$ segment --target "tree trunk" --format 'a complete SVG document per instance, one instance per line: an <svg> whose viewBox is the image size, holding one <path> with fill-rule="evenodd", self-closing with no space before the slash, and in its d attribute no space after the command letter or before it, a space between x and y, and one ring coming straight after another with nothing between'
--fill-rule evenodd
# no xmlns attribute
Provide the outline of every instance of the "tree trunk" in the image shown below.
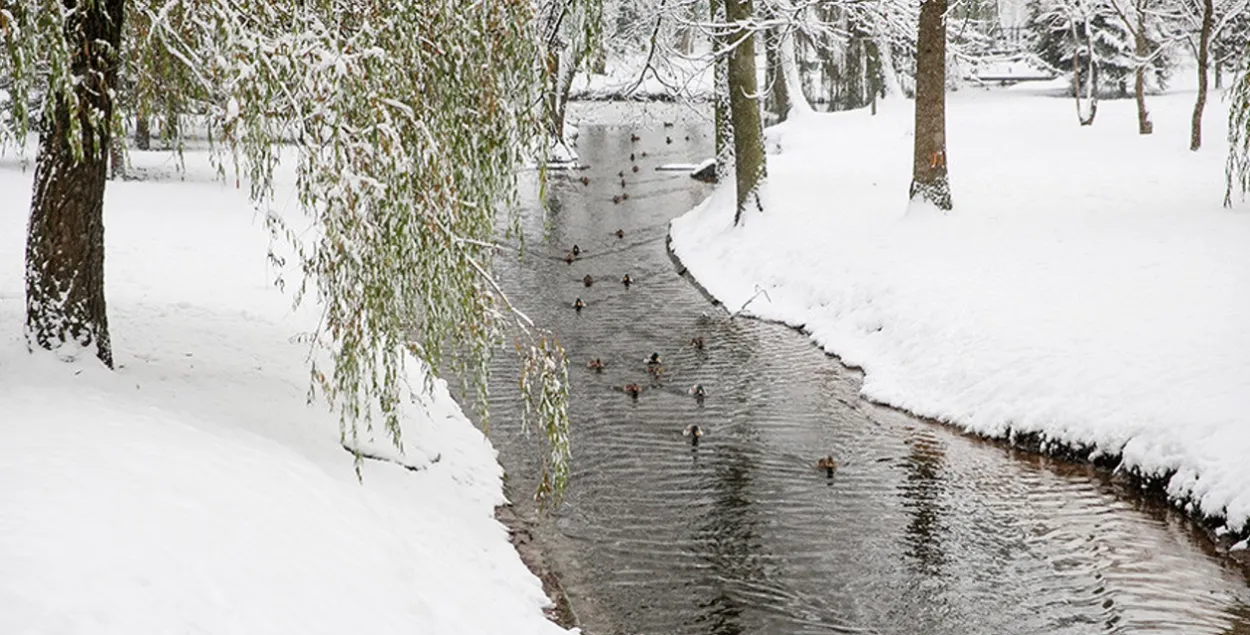
<svg viewBox="0 0 1250 635"><path fill-rule="evenodd" d="M926 201L943 210L949 210L952 206L948 179L945 131L945 29L944 18L947 8L947 0L924 0L921 5L918 28L916 71L915 119L913 178L910 190L911 199Z"/></svg>
<svg viewBox="0 0 1250 635"><path fill-rule="evenodd" d="M1197 59L1198 81L1198 92L1191 122L1191 151L1200 150L1202 138L1202 118L1207 95L1207 83L1209 48L1210 33L1213 21L1213 0L1203 0L1203 13Z"/></svg>
<svg viewBox="0 0 1250 635"><path fill-rule="evenodd" d="M1080 111L1079 102L1079 81L1077 86L1078 96L1078 118L1081 126L1091 126L1095 120L1098 102L1098 91L1099 83L1098 72L1099 68L1095 57L1096 53L1093 44L1090 30L1088 16L1083 23L1086 40L1086 45L1089 58L1088 70L1086 76L1087 94L1089 101L1089 117L1084 117ZM1079 61L1074 47L1074 69L1079 69ZM1074 38L1076 33L1074 24Z"/></svg>
<svg viewBox="0 0 1250 635"><path fill-rule="evenodd" d="M135 129L135 138L136 148L146 151L150 150L151 144L150 119L147 114L146 108L140 107L136 116Z"/></svg>
<svg viewBox="0 0 1250 635"><path fill-rule="evenodd" d="M730 36L735 45L729 61L728 79L733 138L737 201L734 225L739 224L743 211L752 200L757 208L763 210L758 191L766 176L765 155L759 102L756 96L759 92L756 78L754 36L750 31L740 30ZM752 0L724 0L727 18L730 23L742 24L751 19L753 15Z"/></svg>
<svg viewBox="0 0 1250 635"><path fill-rule="evenodd" d="M710 0L709 5L713 27L712 45L715 57L714 62L714 88L713 92L715 137L716 181L721 182L727 177L733 162L733 134L729 112L730 108L728 73L729 61L725 51L728 41L724 34L727 28L725 0Z"/></svg>
<svg viewBox="0 0 1250 635"><path fill-rule="evenodd" d="M113 365L104 294L103 199L111 137L109 127L117 81L117 53L120 47L124 0L64 1L69 11L64 31L72 58L72 73L78 80L74 89L81 106L72 112L63 98L54 98L52 112L45 114L36 166L33 198L26 248L26 334L28 346L60 351L72 358L74 346L89 349L108 367ZM79 139L72 139L71 120L80 125ZM81 142L82 158L75 157L75 142Z"/></svg>
<svg viewBox="0 0 1250 635"><path fill-rule="evenodd" d="M1145 8L1140 1L1137 6L1137 27L1134 32L1135 46L1135 54L1137 58L1137 67L1135 73L1135 96L1137 107L1139 127L1139 134L1148 135L1152 133L1153 127L1145 101L1144 88L1144 78L1146 70L1145 62L1149 53L1149 46L1144 29Z"/></svg>
<svg viewBox="0 0 1250 635"><path fill-rule="evenodd" d="M782 64L780 48L782 35L779 28L772 28L765 31L766 75L765 82L767 86L767 110L775 115L778 121L785 121L791 107L787 83Z"/></svg>
<svg viewBox="0 0 1250 635"><path fill-rule="evenodd" d="M1214 65L1214 87L1218 90L1223 88L1222 75L1222 61L1217 59L1216 63Z"/></svg>

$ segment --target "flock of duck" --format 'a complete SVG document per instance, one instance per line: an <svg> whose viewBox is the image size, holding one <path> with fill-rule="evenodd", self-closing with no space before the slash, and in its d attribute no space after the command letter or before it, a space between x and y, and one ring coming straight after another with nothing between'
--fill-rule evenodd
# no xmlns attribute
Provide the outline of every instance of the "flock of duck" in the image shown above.
<svg viewBox="0 0 1250 635"><path fill-rule="evenodd" d="M658 379L664 371L661 355L654 351L645 361L647 371L654 379ZM683 431L683 436L689 439L692 446L697 446L700 440L705 434L705 430L697 424L689 424ZM815 467L832 477L837 465L833 455L819 458ZM686 392L702 406L709 393L702 384L694 383ZM636 401L645 388L639 383L627 383L619 389ZM578 244L574 244L562 259L570 266L581 257L583 251ZM604 361L598 357L588 360L586 365L589 370L601 374L605 367ZM704 337L696 334L689 341L688 345L699 351L705 350L706 344ZM640 153L631 152L629 156L631 164L630 171L637 173L640 169L636 161ZM579 313L587 306L581 297L577 297L571 307ZM597 280L588 273L582 279L583 286L589 289ZM629 273L625 273L620 280L627 290L634 282ZM613 196L613 203L618 204L629 198L627 191ZM626 188L625 170L621 170L618 175L622 189ZM619 239L623 239L625 235L624 229L617 229L613 234ZM579 180L584 185L589 185L590 181L589 177L583 176ZM636 143L641 139L637 134L632 134L631 141ZM641 157L647 157L647 152L641 152ZM666 141L671 144L672 140L670 136Z"/></svg>

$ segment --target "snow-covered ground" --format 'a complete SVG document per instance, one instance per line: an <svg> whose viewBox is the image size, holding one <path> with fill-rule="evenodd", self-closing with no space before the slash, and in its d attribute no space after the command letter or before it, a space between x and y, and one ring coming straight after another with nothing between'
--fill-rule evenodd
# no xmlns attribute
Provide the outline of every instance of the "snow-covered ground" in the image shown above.
<svg viewBox="0 0 1250 635"><path fill-rule="evenodd" d="M732 228L732 193L724 188L670 226L674 250L698 280L733 312L749 302L745 313L802 327L824 349L865 370L865 396L993 438L1035 433L1049 443L1123 457L1122 467L1146 476L1169 477L1166 490L1193 513L1225 517L1232 531L1250 531L1250 222L1247 205L1222 209L1226 106L1216 94L1208 104L1203 151L1187 151L1192 92L1150 98L1156 134L1138 137L1133 101L1102 101L1094 127L1079 128L1072 100L1033 95L1023 86L1011 91L961 90L948 98L949 161L955 210L948 214L908 205L913 117L910 101L889 100L877 118L864 111L801 116L771 130L766 211L747 214L744 227Z"/></svg>
<svg viewBox="0 0 1250 635"><path fill-rule="evenodd" d="M462 413L441 382L432 397L411 407L405 422L406 452L397 463L366 460L358 483L351 455L340 446L337 419L322 403L306 404L308 346L294 339L316 316L308 309L292 312L289 299L273 287L266 259L268 236L243 191L214 181L203 154L191 153L185 181L165 154L137 152L135 159L149 180L109 183L105 210L107 299L117 370L110 373L93 360L63 364L48 353L28 354L23 343L23 246L32 172L21 171L10 153L0 166L0 506L0 633L330 633L563 633L541 613L546 600L539 581L525 568L492 510L503 501L500 469L490 444Z"/></svg>

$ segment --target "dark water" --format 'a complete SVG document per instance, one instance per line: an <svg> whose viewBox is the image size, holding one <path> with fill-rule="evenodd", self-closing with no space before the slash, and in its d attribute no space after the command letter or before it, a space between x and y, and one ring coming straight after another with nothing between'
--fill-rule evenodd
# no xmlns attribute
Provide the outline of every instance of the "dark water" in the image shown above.
<svg viewBox="0 0 1250 635"><path fill-rule="evenodd" d="M859 400L859 378L790 329L726 315L677 272L665 249L666 222L698 203L707 190L683 174L654 171L661 162L696 162L710 153L703 126L663 128L585 127L578 148L590 170L552 177L550 215L530 209L522 219L530 235L526 258L500 258L498 269L512 298L537 321L554 328L571 357L574 472L564 505L541 525L540 538L563 576L578 615L591 633L788 633L1010 634L1014 633L1250 633L1250 594L1241 571L1220 561L1188 521L1097 473L985 443ZM491 430L518 501L534 491L535 441L500 423ZM514 420L515 373L512 360L501 359L495 374L495 421ZM841 465L832 479L814 468L817 458L832 453ZM666 362L659 378L650 377L643 359L656 350ZM693 450L681 432L692 422L708 432ZM698 381L710 394L701 406L685 392ZM560 259L575 242L585 251L572 266ZM636 402L619 389L632 381L646 387ZM608 368L600 375L584 368L589 357L601 357ZM707 340L704 352L687 345L696 334ZM618 281L627 272L637 283L627 291ZM570 306L578 296L589 306L578 314ZM631 172L630 151L637 153L640 172ZM598 281L589 289L580 280L588 273ZM630 198L619 205L611 200L623 190Z"/></svg>

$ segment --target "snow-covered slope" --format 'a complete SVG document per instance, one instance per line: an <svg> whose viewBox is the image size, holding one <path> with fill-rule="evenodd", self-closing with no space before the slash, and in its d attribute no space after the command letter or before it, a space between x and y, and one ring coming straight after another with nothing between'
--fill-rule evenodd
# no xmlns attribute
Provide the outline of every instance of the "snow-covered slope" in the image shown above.
<svg viewBox="0 0 1250 635"><path fill-rule="evenodd" d="M110 373L93 360L64 363L48 353L28 354L23 343L23 241L32 179L10 160L0 168L0 507L0 633L330 633L563 633L541 613L547 601L538 580L525 568L492 511L502 501L501 472L490 444L465 418L442 384L424 403L413 405L406 420L404 464L366 460L358 483L351 455L340 446L336 416L321 403L306 404L308 347L292 337L311 325L309 311L292 312L266 265L267 234L242 191L213 182L203 155L193 153L185 182L162 155L154 153L134 157L152 181L110 182L105 211L107 300L118 369Z"/></svg>
<svg viewBox="0 0 1250 635"><path fill-rule="evenodd" d="M1188 117L1192 93L1150 99L1156 133L1140 138L1131 101L1103 102L1093 128L1079 128L1071 101L1011 92L952 94L948 106L949 162L956 210L946 215L908 206L913 114L909 102L891 102L877 118L863 111L802 117L770 131L770 181L765 214L747 213L745 226L732 230L732 194L722 187L705 204L671 223L673 248L692 273L733 311L754 297L745 312L803 327L822 347L867 371L863 391L869 397L988 436L1034 433L1046 441L1123 457L1123 466L1145 476L1169 476L1167 491L1196 513L1226 517L1233 530L1250 529L1250 246L1250 213L1222 209L1225 107L1218 97L1209 102L1204 150L1188 152Z"/></svg>

